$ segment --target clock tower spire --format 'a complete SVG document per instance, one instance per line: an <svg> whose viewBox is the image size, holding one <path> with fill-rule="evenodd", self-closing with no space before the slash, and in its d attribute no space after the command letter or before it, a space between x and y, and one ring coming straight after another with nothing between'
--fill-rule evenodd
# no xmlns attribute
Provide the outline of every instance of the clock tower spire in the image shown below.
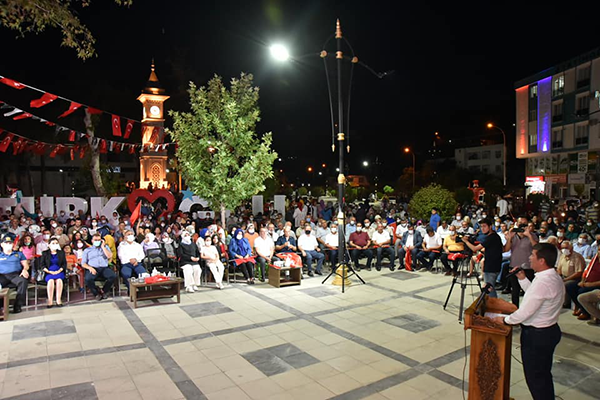
<svg viewBox="0 0 600 400"><path fill-rule="evenodd" d="M154 58L152 61L150 75L141 94L137 99L141 102L143 107L142 130L142 147L140 153L140 188L146 189L151 183L154 189L166 188L168 183L166 178L167 162L167 151L160 145L164 144L164 102L170 97L165 94L165 90L158 79L155 69Z"/></svg>

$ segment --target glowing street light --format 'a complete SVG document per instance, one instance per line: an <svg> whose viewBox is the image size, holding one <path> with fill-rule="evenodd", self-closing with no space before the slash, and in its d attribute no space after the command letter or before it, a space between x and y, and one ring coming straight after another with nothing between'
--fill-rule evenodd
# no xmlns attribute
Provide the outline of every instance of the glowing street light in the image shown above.
<svg viewBox="0 0 600 400"><path fill-rule="evenodd" d="M307 169L308 172L312 172L313 170L313 168L309 166Z"/></svg>
<svg viewBox="0 0 600 400"><path fill-rule="evenodd" d="M363 161L363 166L366 167L369 165L368 161Z"/></svg>
<svg viewBox="0 0 600 400"><path fill-rule="evenodd" d="M412 154L413 162L413 191L415 187L415 179L416 167L415 156L414 151L410 151L412 150L408 147L405 147L404 150L405 153L410 153Z"/></svg>
<svg viewBox="0 0 600 400"><path fill-rule="evenodd" d="M279 61L284 62L288 60L289 58L289 53L286 47L280 44L275 44L270 47L270 52L273 58L274 58Z"/></svg>

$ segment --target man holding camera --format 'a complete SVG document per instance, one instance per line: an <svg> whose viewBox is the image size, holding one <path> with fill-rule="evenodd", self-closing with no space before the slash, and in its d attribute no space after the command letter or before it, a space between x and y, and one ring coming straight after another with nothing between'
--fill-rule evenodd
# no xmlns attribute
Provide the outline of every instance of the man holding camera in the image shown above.
<svg viewBox="0 0 600 400"><path fill-rule="evenodd" d="M500 236L492 229L492 224L490 220L484 217L479 223L484 239L477 245L470 242L469 236L465 236L463 240L467 247L474 253L475 253L481 250L485 251L485 261L483 275L485 283L491 285L490 297L497 297L497 295L494 287L496 279L501 269L503 247Z"/></svg>
<svg viewBox="0 0 600 400"><path fill-rule="evenodd" d="M533 280L534 276L534 272L531 268L529 259L532 253L534 247L538 242L538 237L533 231L533 226L528 224L527 217L520 217L517 222L517 227L510 230L507 236L507 240L503 250L504 252L511 251L511 256L510 265L511 269L518 268L522 268L527 279ZM508 284L511 288L511 300L514 305L519 306L519 295L521 289L516 275L509 276Z"/></svg>

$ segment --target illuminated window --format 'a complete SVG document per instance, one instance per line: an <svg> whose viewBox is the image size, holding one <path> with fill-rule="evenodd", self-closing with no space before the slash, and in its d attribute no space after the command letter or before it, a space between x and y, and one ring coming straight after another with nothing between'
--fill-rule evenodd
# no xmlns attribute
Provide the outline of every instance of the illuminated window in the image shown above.
<svg viewBox="0 0 600 400"><path fill-rule="evenodd" d="M537 85L532 85L531 87L530 85L529 92L530 98L536 98L537 96Z"/></svg>
<svg viewBox="0 0 600 400"><path fill-rule="evenodd" d="M553 88L553 92L552 95L555 96L560 96L564 94L564 75L561 75L554 80Z"/></svg>

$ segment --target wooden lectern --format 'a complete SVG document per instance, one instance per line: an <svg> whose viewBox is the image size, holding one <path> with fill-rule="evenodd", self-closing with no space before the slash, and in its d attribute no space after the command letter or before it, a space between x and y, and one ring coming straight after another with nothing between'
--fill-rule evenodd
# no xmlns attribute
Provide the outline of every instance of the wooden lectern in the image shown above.
<svg viewBox="0 0 600 400"><path fill-rule="evenodd" d="M483 293L482 297L477 299L465 312L464 327L472 330L470 354L469 389L468 398L472 400L509 400L512 340L512 327L507 325L495 323L492 319L484 316L485 312L501 314L510 314L517 310L517 306L498 298L493 298Z"/></svg>

